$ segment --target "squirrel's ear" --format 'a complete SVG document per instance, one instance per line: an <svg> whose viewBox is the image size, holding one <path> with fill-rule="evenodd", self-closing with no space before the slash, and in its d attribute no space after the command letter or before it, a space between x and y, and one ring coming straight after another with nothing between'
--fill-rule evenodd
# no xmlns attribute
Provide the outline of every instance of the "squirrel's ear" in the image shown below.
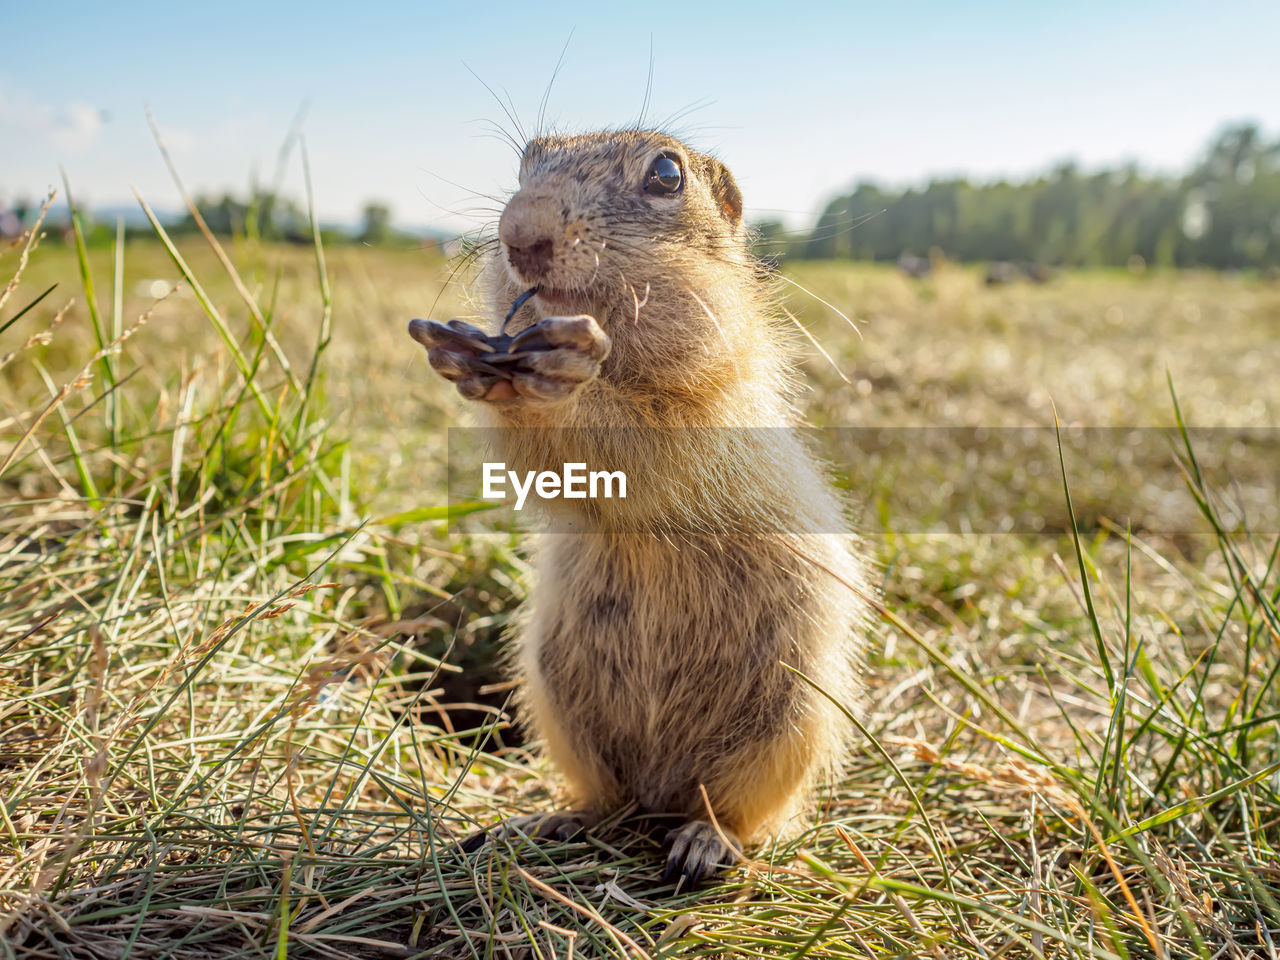
<svg viewBox="0 0 1280 960"><path fill-rule="evenodd" d="M735 230L740 226L743 212L743 200L741 192L726 166L715 158L709 156L705 158L704 166L712 195L724 217Z"/></svg>

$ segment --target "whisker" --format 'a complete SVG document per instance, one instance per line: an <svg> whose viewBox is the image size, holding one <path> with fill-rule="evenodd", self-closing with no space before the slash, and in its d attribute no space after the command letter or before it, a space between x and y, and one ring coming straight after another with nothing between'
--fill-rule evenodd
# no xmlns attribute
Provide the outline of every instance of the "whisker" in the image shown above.
<svg viewBox="0 0 1280 960"><path fill-rule="evenodd" d="M496 224L496 223L502 212L501 208L497 208L485 206L471 206L473 207L453 208L449 208L448 212L455 215L468 217L470 219L474 219L481 214L489 214L489 222Z"/></svg>
<svg viewBox="0 0 1280 960"><path fill-rule="evenodd" d="M431 170L423 170L426 174L438 180L465 192L470 196L480 199L488 200L498 205L499 209L503 208L509 199L510 193L505 196L497 196L481 192L449 179Z"/></svg>
<svg viewBox="0 0 1280 960"><path fill-rule="evenodd" d="M486 131L478 136L485 139L495 139L510 147L519 158L524 154L524 146L509 132L493 121L487 118L477 118L466 122L475 124L482 123L487 124Z"/></svg>
<svg viewBox="0 0 1280 960"><path fill-rule="evenodd" d="M616 247L634 255L648 262L659 263L659 259L652 251L640 246L629 244L624 241L620 240L615 236L610 235L602 239L601 253L605 248L606 244L611 243Z"/></svg>
<svg viewBox="0 0 1280 960"><path fill-rule="evenodd" d="M883 209L859 216L852 222L841 225L835 225L823 231L806 232L802 230L784 231L781 237L767 240L755 239L748 239L749 249L774 248L782 247L796 240L810 240L821 241L851 232L888 211ZM624 214L602 216L599 221L612 225L623 225L639 223L639 218ZM728 251L736 252L740 249L735 243L721 246L703 245L701 249L709 249L713 252ZM656 237L649 233L643 234L624 234L637 239L643 238L662 243L662 238Z"/></svg>
<svg viewBox="0 0 1280 960"><path fill-rule="evenodd" d="M787 231L782 231L783 239L775 241L762 241L760 245L778 244L800 239L818 241L831 239L853 231L887 212L887 207L882 209L861 215L845 225L832 224L827 228L830 232L815 230L807 232L803 230Z"/></svg>
<svg viewBox="0 0 1280 960"><path fill-rule="evenodd" d="M862 340L863 336L857 324L842 311L828 301L814 293L796 281L780 273L776 273L777 278L790 284L824 305L844 319Z"/></svg>
<svg viewBox="0 0 1280 960"><path fill-rule="evenodd" d="M654 74L654 43L653 36L651 32L650 37L649 62L647 80L642 106L636 127L638 131L644 129L645 118L649 107L653 84Z"/></svg>
<svg viewBox="0 0 1280 960"><path fill-rule="evenodd" d="M516 115L514 105L511 100L509 92L505 91L507 99L505 103L488 83L483 80L464 60L463 65L472 75L490 94L513 125L521 140L527 143L529 138L525 134L523 128Z"/></svg>
<svg viewBox="0 0 1280 960"><path fill-rule="evenodd" d="M675 240L670 238L660 239L648 234L623 234L609 233L609 238L615 245L628 250L653 262L659 262L662 258L658 257L650 250L623 242L620 237L641 240L651 243L661 243L668 248L682 248L692 241L692 238ZM698 245L699 254L707 256L723 265L736 268L748 268L751 264L742 258L751 256L748 252L743 251L741 247L730 245L720 246ZM736 253L738 257L731 257L720 255L726 252Z"/></svg>
<svg viewBox="0 0 1280 960"><path fill-rule="evenodd" d="M554 84L563 65L566 54L575 30L571 29L557 61L540 103L536 122L535 137L544 136L546 132L544 128L546 110Z"/></svg>
<svg viewBox="0 0 1280 960"><path fill-rule="evenodd" d="M792 312L783 307L782 311L810 341L814 346L827 360L835 371L846 384L851 384L851 382L831 356L813 335L799 320Z"/></svg>
<svg viewBox="0 0 1280 960"><path fill-rule="evenodd" d="M704 301L690 288L682 284L682 288L700 305L719 333L723 343L726 347L730 347L730 343L723 329L714 313ZM736 367L736 356L734 360Z"/></svg>
<svg viewBox="0 0 1280 960"><path fill-rule="evenodd" d="M715 101L711 98L701 98L675 112L656 125L654 129L666 130L693 113L712 105ZM685 136L678 139L686 140Z"/></svg>
<svg viewBox="0 0 1280 960"><path fill-rule="evenodd" d="M473 246L465 250L457 256L444 283L428 311L428 316L433 315L445 291L459 281L458 276L462 271L475 264L495 247L498 241L496 236L478 238ZM459 239L465 244L468 239L465 235Z"/></svg>
<svg viewBox="0 0 1280 960"><path fill-rule="evenodd" d="M640 309L647 305L650 292L650 284L646 282L645 287L645 294L643 300L637 298L634 286L628 283L632 293L634 308L634 317L633 322L638 325Z"/></svg>
<svg viewBox="0 0 1280 960"><path fill-rule="evenodd" d="M458 236L461 237L473 232L482 232L490 225L496 225L500 212L500 208L479 206L458 208L444 206L431 198L420 186L417 191L422 200L440 214L425 225L429 226L447 218L459 218L472 221L467 230L458 232Z"/></svg>

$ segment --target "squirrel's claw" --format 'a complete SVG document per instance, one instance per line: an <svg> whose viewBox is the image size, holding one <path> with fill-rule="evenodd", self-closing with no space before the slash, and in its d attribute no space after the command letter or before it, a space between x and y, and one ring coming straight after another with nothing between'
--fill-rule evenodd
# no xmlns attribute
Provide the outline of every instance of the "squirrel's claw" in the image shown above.
<svg viewBox="0 0 1280 960"><path fill-rule="evenodd" d="M604 360L611 348L611 341L593 317L585 314L571 317L547 317L514 336L507 349L513 353L520 350L529 351L543 351L563 347L577 349L597 360Z"/></svg>
<svg viewBox="0 0 1280 960"><path fill-rule="evenodd" d="M490 839L517 839L522 836L533 838L567 842L593 827L599 822L600 816L592 811L569 810L510 817L493 826L465 838L457 844L462 853L470 853L479 849Z"/></svg>
<svg viewBox="0 0 1280 960"><path fill-rule="evenodd" d="M455 319L445 322L416 319L409 322L409 336L428 349L428 359L435 372L454 383L461 394L468 399L504 402L519 399L550 402L562 399L596 377L611 348L611 341L592 316L548 317L513 336L504 335L490 336L471 324Z"/></svg>
<svg viewBox="0 0 1280 960"><path fill-rule="evenodd" d="M678 881L678 888L690 889L697 886L704 880L735 865L742 858L741 849L735 837L723 833L710 823L702 821L691 821L670 832L667 839L670 849L663 875L663 881Z"/></svg>
<svg viewBox="0 0 1280 960"><path fill-rule="evenodd" d="M437 347L452 347L475 352L493 354L496 348L490 343L490 338L479 328L460 320L454 319L445 324L432 320L412 319L409 324L408 330L411 337L420 344L429 349Z"/></svg>

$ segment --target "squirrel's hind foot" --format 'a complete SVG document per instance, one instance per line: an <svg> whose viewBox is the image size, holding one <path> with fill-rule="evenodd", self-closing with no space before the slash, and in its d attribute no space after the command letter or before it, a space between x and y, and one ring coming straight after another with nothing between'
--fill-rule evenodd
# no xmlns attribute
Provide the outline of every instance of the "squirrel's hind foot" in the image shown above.
<svg viewBox="0 0 1280 960"><path fill-rule="evenodd" d="M735 865L742 857L740 842L732 835L705 821L691 821L669 832L667 839L670 848L663 876L664 881L678 880L678 888L694 888L704 880Z"/></svg>
<svg viewBox="0 0 1280 960"><path fill-rule="evenodd" d="M511 817L465 838L458 845L462 852L471 853L479 849L490 839L514 839L522 836L530 838L567 841L599 823L599 815L590 811L574 810L570 811L555 811Z"/></svg>

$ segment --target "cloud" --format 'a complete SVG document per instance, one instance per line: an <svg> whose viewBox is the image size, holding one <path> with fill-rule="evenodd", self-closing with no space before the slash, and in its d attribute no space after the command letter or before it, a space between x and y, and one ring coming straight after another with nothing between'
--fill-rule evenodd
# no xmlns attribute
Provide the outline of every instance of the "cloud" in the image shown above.
<svg viewBox="0 0 1280 960"><path fill-rule="evenodd" d="M83 101L77 101L58 106L0 92L0 126L13 126L20 135L30 136L48 143L67 153L80 153L90 147L98 138L106 122L103 111Z"/></svg>
<svg viewBox="0 0 1280 960"><path fill-rule="evenodd" d="M166 147L174 154L185 154L195 152L200 143L200 139L194 131L189 128L164 124L159 124L160 135Z"/></svg>
<svg viewBox="0 0 1280 960"><path fill-rule="evenodd" d="M79 152L85 149L95 141L104 124L103 112L85 103L72 103L58 114L49 133L50 139L57 145L70 152Z"/></svg>

